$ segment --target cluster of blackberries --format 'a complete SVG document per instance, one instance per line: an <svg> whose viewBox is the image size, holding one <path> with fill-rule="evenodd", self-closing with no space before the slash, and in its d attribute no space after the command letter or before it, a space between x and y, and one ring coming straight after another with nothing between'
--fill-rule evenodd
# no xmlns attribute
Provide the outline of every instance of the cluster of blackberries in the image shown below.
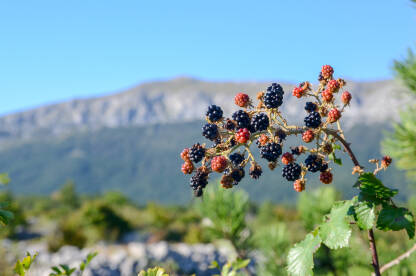
<svg viewBox="0 0 416 276"><path fill-rule="evenodd" d="M260 147L260 151L261 157L269 161L270 162L275 162L279 157L282 153L282 148L280 144L273 142L269 143L268 143L265 145Z"/></svg>
<svg viewBox="0 0 416 276"><path fill-rule="evenodd" d="M267 88L267 91L264 96L264 103L267 108L276 108L282 105L283 101L283 97L284 93L283 89L280 84L274 83L272 85Z"/></svg>

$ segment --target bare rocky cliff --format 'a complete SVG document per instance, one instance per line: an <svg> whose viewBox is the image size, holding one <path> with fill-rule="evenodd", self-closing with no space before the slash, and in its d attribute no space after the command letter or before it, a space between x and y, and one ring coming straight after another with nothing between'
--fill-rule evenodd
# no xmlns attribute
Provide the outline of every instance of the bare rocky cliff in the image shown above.
<svg viewBox="0 0 416 276"><path fill-rule="evenodd" d="M25 111L7 115L0 118L0 141L28 139L35 137L54 136L61 136L75 131L96 130L105 127L113 127L162 123L174 123L202 119L207 105L214 103L223 107L226 115L238 108L233 103L233 96L238 92L246 92L254 98L257 92L266 89L270 83L248 82L209 82L188 78L178 78L166 81L145 83L125 91L107 96L85 99L78 99L40 107ZM344 123L348 128L358 122L370 123L387 121L397 117L397 109L408 100L403 92L405 90L393 81L380 81L376 82L349 82L346 88L353 94L353 100L350 112L345 113ZM290 120L302 120L303 116L302 110L304 102L290 95L293 85L283 84L285 92L285 99L282 108Z"/></svg>

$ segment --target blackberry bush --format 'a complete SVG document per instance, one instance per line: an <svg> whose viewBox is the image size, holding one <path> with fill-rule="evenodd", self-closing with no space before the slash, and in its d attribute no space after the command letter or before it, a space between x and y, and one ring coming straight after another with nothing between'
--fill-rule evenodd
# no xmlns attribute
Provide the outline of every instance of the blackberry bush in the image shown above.
<svg viewBox="0 0 416 276"><path fill-rule="evenodd" d="M288 257L288 271L290 275L313 275L313 253L323 244L330 249L336 249L348 246L349 239L352 233L351 228L354 224L361 230L367 230L375 275L379 275L391 264L381 267L379 263L373 229L398 231L404 229L411 239L415 234L415 224L413 215L409 210L396 206L392 199L398 192L388 188L376 177L377 173L386 169L392 162L391 158L385 157L381 160L369 160L377 166L373 172L365 172L346 139L340 123L343 114L351 103L351 93L343 90L346 85L345 80L333 78L334 70L330 65L324 65L319 75L318 84L315 88L308 82L302 82L293 89L292 95L300 100L307 99L304 109L304 125L295 125L289 123L279 109L283 102L284 91L281 85L274 83L257 94L258 105L254 105L248 94L240 93L234 99L235 104L245 110L239 110L232 114L232 119L224 119L221 108L214 105L210 106L206 114L208 123L203 127L203 136L214 142L211 147L197 144L179 154L185 162L181 170L186 174L194 172L190 184L196 196L201 196L208 183L208 179L214 172L221 173L221 187L228 189L236 185L245 176L244 167L249 166L249 176L254 179L260 179L263 169L254 157L252 150L258 150L262 158L268 161L268 167L272 170L282 166L281 175L293 185L294 190L298 192L307 191L307 178L316 176L324 185L337 181L331 166L343 164L337 156L340 152L346 152L354 165L351 173L358 175L358 181L354 186L360 195L348 200L335 203L331 211L316 228L290 250ZM288 146L288 136L300 137L298 144ZM195 163L201 162L201 167L195 168ZM253 141L257 146L252 147ZM279 159L284 150L285 154ZM307 143L306 147L300 143Z"/></svg>

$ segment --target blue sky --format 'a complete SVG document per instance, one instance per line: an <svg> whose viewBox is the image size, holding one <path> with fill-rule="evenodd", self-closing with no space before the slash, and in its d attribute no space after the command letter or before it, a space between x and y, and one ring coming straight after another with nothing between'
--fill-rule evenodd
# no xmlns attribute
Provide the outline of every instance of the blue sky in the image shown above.
<svg viewBox="0 0 416 276"><path fill-rule="evenodd" d="M392 78L391 65L393 59L403 57L407 48L413 46L416 40L416 11L408 0L368 0L332 1L328 0L270 1L107 1L75 0L67 1L49 0L31 1L0 1L0 115L47 103L78 97L85 97L118 91L144 81L170 78L181 75L187 75L208 80L274 80L291 81L314 80L322 64L332 64L339 75L356 80L370 80Z"/></svg>

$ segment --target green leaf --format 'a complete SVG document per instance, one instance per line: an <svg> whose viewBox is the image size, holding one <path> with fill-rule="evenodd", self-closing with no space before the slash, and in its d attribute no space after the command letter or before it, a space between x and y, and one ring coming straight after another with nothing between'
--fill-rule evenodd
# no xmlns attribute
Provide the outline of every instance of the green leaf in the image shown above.
<svg viewBox="0 0 416 276"><path fill-rule="evenodd" d="M337 144L333 143L335 144L332 144L333 149L340 150L341 150L341 146Z"/></svg>
<svg viewBox="0 0 416 276"><path fill-rule="evenodd" d="M353 208L357 224L361 229L369 230L370 229L374 226L375 218L375 213L373 204L366 202L361 201L357 203L353 206Z"/></svg>
<svg viewBox="0 0 416 276"><path fill-rule="evenodd" d="M239 270L243 268L247 267L251 260L249 259L237 259L237 260L233 262L232 266L235 270Z"/></svg>
<svg viewBox="0 0 416 276"><path fill-rule="evenodd" d="M164 269L163 268L155 267L156 268L151 268L146 271L142 270L138 275L139 276L168 276L170 275L166 274Z"/></svg>
<svg viewBox="0 0 416 276"><path fill-rule="evenodd" d="M331 210L330 214L327 216L326 221L320 226L319 230L319 234L323 241L325 245L332 249L336 249L348 246L350 236L352 231L349 222L348 217L349 210L352 205L352 201L344 201L335 203Z"/></svg>
<svg viewBox="0 0 416 276"><path fill-rule="evenodd" d="M314 264L313 259L313 255L317 250L320 246L322 241L319 235L308 234L303 241L297 244L289 251L288 258L288 265L287 269L290 275L299 276L306 276L313 275L313 270Z"/></svg>
<svg viewBox="0 0 416 276"><path fill-rule="evenodd" d="M92 252L94 253L89 253L86 258L86 260L85 260L80 264L80 268L81 272L85 270L85 269L89 264L98 254L98 252Z"/></svg>
<svg viewBox="0 0 416 276"><path fill-rule="evenodd" d="M331 160L335 163L339 165L342 165L342 161L339 157L338 159L333 151L329 156L328 156L330 160Z"/></svg>
<svg viewBox="0 0 416 276"><path fill-rule="evenodd" d="M9 211L4 210L0 209L0 224L7 225L14 217L13 213L12 213Z"/></svg>
<svg viewBox="0 0 416 276"><path fill-rule="evenodd" d="M360 185L359 187L361 191L359 197L361 201L366 201L373 202L377 204L380 204L389 200L393 197L398 193L398 189L390 189L384 186L380 180L376 178L373 173L363 173L359 178Z"/></svg>
<svg viewBox="0 0 416 276"><path fill-rule="evenodd" d="M378 217L377 224L378 229L386 231L390 230L397 231L404 229L406 230L409 237L411 240L414 236L415 232L415 223L413 214L409 210L405 208L400 208L389 205L385 205L381 211Z"/></svg>

